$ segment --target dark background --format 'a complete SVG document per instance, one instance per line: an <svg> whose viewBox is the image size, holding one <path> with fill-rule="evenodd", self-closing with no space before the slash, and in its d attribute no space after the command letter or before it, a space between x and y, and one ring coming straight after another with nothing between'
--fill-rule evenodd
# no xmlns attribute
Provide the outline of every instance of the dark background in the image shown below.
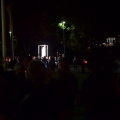
<svg viewBox="0 0 120 120"><path fill-rule="evenodd" d="M29 41L34 39L35 43L31 45L29 52L32 54L37 55L37 45L40 44L48 44L49 46L49 50L50 54L55 55L57 51L63 52L62 48L62 44L59 44L54 37L48 37L44 39L41 37L40 33L41 29L40 26L41 20L45 16L47 22L45 24L57 23L61 21L64 16L65 21L66 20L77 21L78 23L83 22L89 23L94 28L91 34L93 34L94 38L99 39L100 37L102 38L112 36L117 36L120 32L120 28L119 5L119 1L103 1L97 0L99 1L91 0L92 1L86 0L55 0L26 0L6 0L5 2L7 7L12 1L13 9L12 8L13 13L13 31L14 35L18 37L19 41L18 43L18 47L19 49L23 49L21 45L25 41L29 43ZM8 17L6 14L6 21L8 21ZM9 37L7 37L8 42L9 41ZM9 36L7 32L6 34Z"/></svg>

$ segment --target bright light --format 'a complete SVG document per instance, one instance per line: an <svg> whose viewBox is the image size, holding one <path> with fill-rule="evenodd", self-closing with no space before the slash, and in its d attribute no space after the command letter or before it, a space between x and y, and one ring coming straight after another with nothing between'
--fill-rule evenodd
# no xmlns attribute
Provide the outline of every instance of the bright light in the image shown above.
<svg viewBox="0 0 120 120"><path fill-rule="evenodd" d="M8 56L6 59L7 63L9 60Z"/></svg>
<svg viewBox="0 0 120 120"><path fill-rule="evenodd" d="M47 59L48 57L48 45L38 45L38 58L42 58L42 57L46 56Z"/></svg>
<svg viewBox="0 0 120 120"><path fill-rule="evenodd" d="M58 26L62 28L62 29L66 29L66 26L64 25L65 23L65 21L64 21L60 23L58 23Z"/></svg>
<svg viewBox="0 0 120 120"><path fill-rule="evenodd" d="M65 24L65 21L61 22L64 24Z"/></svg>
<svg viewBox="0 0 120 120"><path fill-rule="evenodd" d="M42 57L46 56L45 50L46 50L44 45L42 48Z"/></svg>
<svg viewBox="0 0 120 120"><path fill-rule="evenodd" d="M9 63L11 60L11 58L9 58Z"/></svg>
<svg viewBox="0 0 120 120"><path fill-rule="evenodd" d="M10 34L13 32L9 31Z"/></svg>
<svg viewBox="0 0 120 120"><path fill-rule="evenodd" d="M35 60L36 57L34 57L36 56L32 57L32 60Z"/></svg>

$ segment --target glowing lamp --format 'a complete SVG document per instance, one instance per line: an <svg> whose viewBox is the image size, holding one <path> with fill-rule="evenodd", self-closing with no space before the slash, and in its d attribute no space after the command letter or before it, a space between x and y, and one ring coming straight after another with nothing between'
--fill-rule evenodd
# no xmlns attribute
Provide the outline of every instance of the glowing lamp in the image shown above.
<svg viewBox="0 0 120 120"><path fill-rule="evenodd" d="M65 24L65 21L61 22L64 24Z"/></svg>

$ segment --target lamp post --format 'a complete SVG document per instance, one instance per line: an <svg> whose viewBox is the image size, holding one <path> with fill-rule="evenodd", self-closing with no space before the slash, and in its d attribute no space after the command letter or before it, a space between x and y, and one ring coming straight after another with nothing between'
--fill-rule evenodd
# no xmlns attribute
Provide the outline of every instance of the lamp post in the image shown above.
<svg viewBox="0 0 120 120"><path fill-rule="evenodd" d="M11 59L14 60L14 52L13 41L12 32L10 30L9 35L10 33L10 37L11 49Z"/></svg>
<svg viewBox="0 0 120 120"><path fill-rule="evenodd" d="M63 39L64 51L64 58L65 56L65 41L64 34L65 24L64 26L65 22L65 21L62 22L63 26Z"/></svg>
<svg viewBox="0 0 120 120"><path fill-rule="evenodd" d="M2 60L4 68L6 69L6 43L5 30L5 0L1 0L1 16L2 30L2 58L3 62Z"/></svg>
<svg viewBox="0 0 120 120"><path fill-rule="evenodd" d="M64 58L65 56L65 38L64 33L64 29L66 29L65 25L65 21L63 21L57 25L62 28L63 32L63 40L64 52Z"/></svg>

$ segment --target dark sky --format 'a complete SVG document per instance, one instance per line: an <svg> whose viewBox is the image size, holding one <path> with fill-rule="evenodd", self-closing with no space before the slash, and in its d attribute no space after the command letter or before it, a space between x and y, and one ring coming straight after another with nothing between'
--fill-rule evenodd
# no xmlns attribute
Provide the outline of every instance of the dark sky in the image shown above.
<svg viewBox="0 0 120 120"><path fill-rule="evenodd" d="M105 33L109 38L109 36L113 36L119 34L120 34L120 17L119 13L120 9L119 5L119 1L115 0L113 1L91 0L6 0L6 4L8 4L12 1L13 5L13 31L14 35L18 37L20 41L28 41L33 38L38 36L40 32L40 26L41 18L45 15L43 14L47 15L47 20L48 24L50 23L59 22L63 19L61 18L64 17L66 21L73 21L73 22L77 20L78 23L85 22L83 21L90 23L95 28L93 32L98 37L104 36ZM50 44L53 44L55 49L56 45L55 43L55 46L53 41L49 40ZM96 25L99 29L100 30L96 30Z"/></svg>
<svg viewBox="0 0 120 120"><path fill-rule="evenodd" d="M119 5L117 2L113 1L103 1L97 0L99 1L92 0L88 1L82 0L70 0L72 1L64 0L42 0L14 0L14 6L16 6L16 11L15 15L18 12L20 20L24 19L28 17L32 19L34 18L31 18L32 16L35 17L34 20L36 20L40 15L42 11L45 11L54 18L54 17L56 14L60 14L66 17L67 16L75 16L79 19L82 11L82 14L87 16L89 16L85 18L88 19L89 19L90 15L89 17L90 14L92 18L92 15L97 17L98 18L97 20L99 23L100 24L107 28L108 27L109 29L111 25L111 29L118 29L120 25L119 24Z"/></svg>
<svg viewBox="0 0 120 120"><path fill-rule="evenodd" d="M14 29L14 33L20 35L21 37L21 34L24 35L31 29L36 33L39 29L39 23L41 16L44 12L47 13L50 22L51 21L53 20L54 22L59 20L62 19L62 15L63 16L68 19L70 18L77 19L79 20L77 21L81 21L81 18L84 17L84 20L87 21L91 21L91 22L94 26L94 22L96 22L100 27L99 33L100 32L104 32L112 34L118 34L120 31L120 24L119 19L120 21L119 14L119 3L115 1L112 1L90 0L48 0L12 0L13 2L13 19ZM9 0L7 1L12 1L10 0Z"/></svg>

